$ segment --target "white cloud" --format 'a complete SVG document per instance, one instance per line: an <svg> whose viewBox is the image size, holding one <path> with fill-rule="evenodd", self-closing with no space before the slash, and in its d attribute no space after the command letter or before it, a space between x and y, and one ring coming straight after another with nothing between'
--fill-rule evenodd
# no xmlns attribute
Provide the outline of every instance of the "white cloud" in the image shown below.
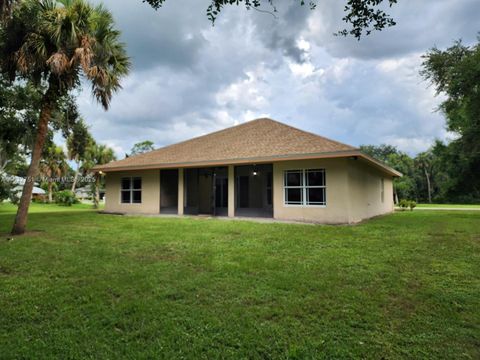
<svg viewBox="0 0 480 360"><path fill-rule="evenodd" d="M315 69L314 65L309 62L300 63L290 62L289 63L289 67L294 76L296 76L302 78L306 78L313 75L315 71ZM321 75L324 71L323 69L319 69L319 74Z"/></svg>

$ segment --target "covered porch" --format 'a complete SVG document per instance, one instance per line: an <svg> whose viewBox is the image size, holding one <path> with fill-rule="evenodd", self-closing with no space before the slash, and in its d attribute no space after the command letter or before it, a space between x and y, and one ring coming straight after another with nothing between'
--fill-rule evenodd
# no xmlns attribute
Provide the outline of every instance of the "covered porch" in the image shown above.
<svg viewBox="0 0 480 360"><path fill-rule="evenodd" d="M250 164L237 166L232 165L213 167L169 169L160 170L160 214L197 215L224 216L233 217L252 217L273 218L273 164Z"/></svg>

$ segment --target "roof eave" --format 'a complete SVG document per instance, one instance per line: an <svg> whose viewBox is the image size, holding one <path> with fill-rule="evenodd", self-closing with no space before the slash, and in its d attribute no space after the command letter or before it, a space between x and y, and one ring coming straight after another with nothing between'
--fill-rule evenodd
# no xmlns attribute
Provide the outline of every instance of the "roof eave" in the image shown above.
<svg viewBox="0 0 480 360"><path fill-rule="evenodd" d="M402 177L403 175L402 173L394 169L380 161L361 152L359 152L359 156L366 160L368 162L372 165L389 174L394 177Z"/></svg>
<svg viewBox="0 0 480 360"><path fill-rule="evenodd" d="M314 153L295 154L271 156L251 158L240 158L190 162L168 163L137 165L124 166L120 165L116 166L98 165L92 168L92 172L116 172L120 171L149 170L175 168L185 168L217 166L222 165L236 165L256 163L256 164L273 162L297 160L336 158L358 156L363 158L377 167L393 176L402 176L402 174L380 162L362 153L356 149L351 150L339 151L332 152Z"/></svg>

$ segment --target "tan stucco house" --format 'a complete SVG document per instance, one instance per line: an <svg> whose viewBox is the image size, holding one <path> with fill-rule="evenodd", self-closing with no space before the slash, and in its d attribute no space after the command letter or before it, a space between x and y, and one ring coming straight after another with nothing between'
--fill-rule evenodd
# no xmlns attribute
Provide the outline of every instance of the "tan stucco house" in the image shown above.
<svg viewBox="0 0 480 360"><path fill-rule="evenodd" d="M262 118L146 153L96 167L94 171L106 173L106 212L123 213L197 215L265 217L323 223L354 223L370 217L392 212L394 208L392 179L402 174L360 152L357 148L304 131L267 118Z"/></svg>

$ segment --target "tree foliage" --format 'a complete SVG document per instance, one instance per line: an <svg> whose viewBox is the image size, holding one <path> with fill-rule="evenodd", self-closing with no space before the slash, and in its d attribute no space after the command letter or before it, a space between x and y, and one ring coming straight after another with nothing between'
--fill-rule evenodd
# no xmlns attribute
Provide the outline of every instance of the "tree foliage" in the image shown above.
<svg viewBox="0 0 480 360"><path fill-rule="evenodd" d="M128 74L129 63L123 44L119 41L120 32L112 28L113 22L111 13L102 6L93 6L82 0L68 0L48 1L25 0L19 2L14 6L11 18L4 26L3 43L1 49L1 69L13 80L18 77L39 83L43 80L47 80L50 87L54 87L56 99L79 85L82 74L91 82L93 94L102 105L107 108L113 92L120 88L119 77Z"/></svg>
<svg viewBox="0 0 480 360"><path fill-rule="evenodd" d="M448 158L452 154L447 150L450 146L438 141L426 151L417 154L414 158L392 146L383 144L378 146L372 145L364 145L359 148L364 152L391 167L401 172L403 176L399 178L395 178L393 183L395 199L397 203L403 199L416 200L416 202L428 202L451 203L459 202L464 203L479 202L468 190L458 189L458 192L452 194L451 190L453 185L451 176L444 170L448 168L452 170L456 167L454 158Z"/></svg>
<svg viewBox="0 0 480 360"><path fill-rule="evenodd" d="M135 144L134 145L131 150L130 155L132 156L136 155L155 150L154 144L153 142L149 140L146 140Z"/></svg>
<svg viewBox="0 0 480 360"><path fill-rule="evenodd" d="M382 144L377 146L375 145L361 145L360 147L361 151L370 156L385 163L389 163L389 156L399 153L398 149L394 146L386 144Z"/></svg>
<svg viewBox="0 0 480 360"><path fill-rule="evenodd" d="M58 178L62 176L66 173L68 168L67 159L64 152L62 148L52 143L44 149L40 166L40 174L45 178L44 184L45 182L48 192L48 196L49 202L53 202L53 192L55 189L58 182L56 178Z"/></svg>
<svg viewBox="0 0 480 360"><path fill-rule="evenodd" d="M0 20L2 20L2 21L10 15L13 2L15 1L13 0L0 0Z"/></svg>
<svg viewBox="0 0 480 360"><path fill-rule="evenodd" d="M40 111L42 96L44 90L44 86L34 86L31 82L19 81L12 83L7 80L0 74L0 172L5 172L9 174L25 177L28 167L26 161L28 156L31 152L37 129L37 123ZM66 96L59 100L58 109L53 113L47 138L52 139L55 132L61 131L64 136L68 136L72 130L76 120L78 111L76 107L75 97L71 96Z"/></svg>
<svg viewBox="0 0 480 360"><path fill-rule="evenodd" d="M102 165L117 159L116 158L114 151L109 147L105 145L94 143L96 142L92 141L87 148L85 155L85 159L82 170L86 173L90 172L93 167L97 165Z"/></svg>
<svg viewBox="0 0 480 360"><path fill-rule="evenodd" d="M0 169L4 169L11 160L20 152L24 152L31 148L36 128L36 123L38 119L42 93L40 89L29 83L12 83L7 80L0 73Z"/></svg>
<svg viewBox="0 0 480 360"><path fill-rule="evenodd" d="M102 165L117 159L116 158L114 150L105 145L97 144L93 142L87 149L83 165L83 169L86 173L90 171L94 166L98 165ZM94 206L98 209L100 197L99 193L102 179L101 173L95 173L95 182L91 185L93 185L94 201Z"/></svg>
<svg viewBox="0 0 480 360"><path fill-rule="evenodd" d="M395 178L393 183L395 200L397 203L402 199L418 199L418 195L416 190L415 177L414 160L407 154L398 150L395 146L384 144L376 146L374 145L364 145L360 146L360 150L364 153L372 157L401 172L403 176L399 178Z"/></svg>
<svg viewBox="0 0 480 360"><path fill-rule="evenodd" d="M72 127L71 132L67 139L67 143L68 155L69 160L73 160L84 159L86 151L92 140L88 127L85 122L81 117Z"/></svg>
<svg viewBox="0 0 480 360"><path fill-rule="evenodd" d="M76 197L74 192L70 190L63 190L55 193L55 203L60 205L63 206L71 206L74 204L79 203L79 201Z"/></svg>
<svg viewBox="0 0 480 360"><path fill-rule="evenodd" d="M393 18L382 9L385 3L390 7L397 3L397 0L345 0L345 5L344 9L345 15L342 19L350 28L341 30L336 34L345 36L352 35L359 40L363 34L368 35L373 31L379 31L387 27L393 26L396 24ZM213 24L225 6L243 4L248 9L252 9L275 13L277 10L275 0L212 0L206 11L206 16ZM299 6L308 5L312 10L316 8L317 4L317 0L295 0ZM166 0L143 0L151 5L154 9L158 9L164 4Z"/></svg>
<svg viewBox="0 0 480 360"><path fill-rule="evenodd" d="M72 183L71 192L75 192L76 187L81 166L81 164L85 159L87 150L90 145L93 141L93 139L86 124L82 118L73 125L71 133L67 139L68 158L76 163L76 167L75 172L74 179Z"/></svg>
<svg viewBox="0 0 480 360"><path fill-rule="evenodd" d="M437 142L433 149L433 153L439 158L438 165L440 169L446 176L445 181L444 196L461 201L480 201L480 179L478 175L480 171L480 53L480 43L469 47L457 41L450 48L443 50L436 48L431 49L424 57L422 75L435 87L438 94L443 94L447 98L442 102L439 109L445 115L447 128L451 132L456 133L456 139L446 144Z"/></svg>
<svg viewBox="0 0 480 360"><path fill-rule="evenodd" d="M9 198L9 197L14 186L14 184L6 178L2 172L0 172L0 203Z"/></svg>

